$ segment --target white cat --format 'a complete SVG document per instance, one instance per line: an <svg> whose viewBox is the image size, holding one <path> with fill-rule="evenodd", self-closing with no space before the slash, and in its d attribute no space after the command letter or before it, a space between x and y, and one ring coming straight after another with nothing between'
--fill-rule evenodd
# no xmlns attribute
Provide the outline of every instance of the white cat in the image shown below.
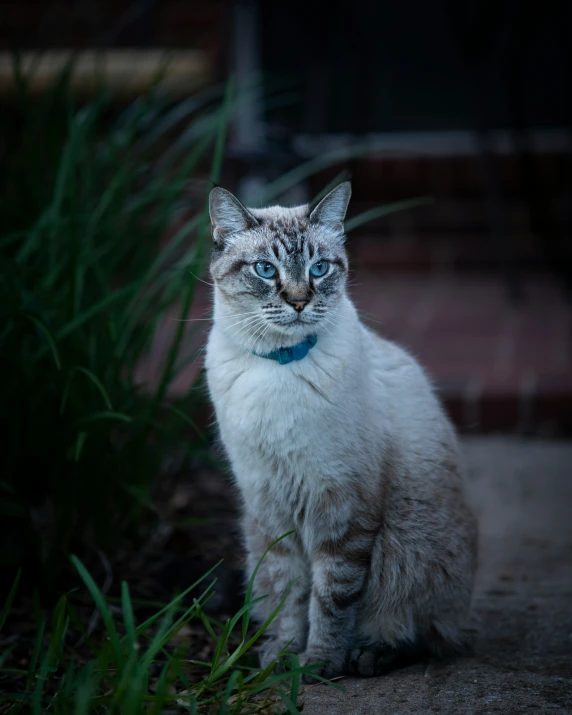
<svg viewBox="0 0 572 715"><path fill-rule="evenodd" d="M258 607L257 616L267 618L293 580L292 590L272 627L260 659L265 666L284 649L300 654L301 663L326 663L320 672L327 678L349 672L372 676L426 654L464 648L476 559L476 524L465 503L455 434L419 364L401 348L380 338L361 323L346 290L348 266L343 223L352 188L347 181L328 194L316 207L245 209L232 194L217 186L210 194L214 246L210 271L214 280L214 319L206 354L207 376L220 433L242 496L243 524L249 575L271 542L291 530L297 530L270 550L256 578L255 595L270 594Z"/></svg>

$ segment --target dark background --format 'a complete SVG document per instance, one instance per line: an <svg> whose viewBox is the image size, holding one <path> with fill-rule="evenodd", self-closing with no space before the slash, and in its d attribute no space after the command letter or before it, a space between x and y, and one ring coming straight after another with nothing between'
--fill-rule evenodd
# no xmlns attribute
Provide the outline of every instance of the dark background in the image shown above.
<svg viewBox="0 0 572 715"><path fill-rule="evenodd" d="M389 202L428 196L433 203L373 220L353 231L349 245L355 276L353 292L359 306L384 334L405 344L430 369L458 426L465 430L564 434L572 431L572 360L570 306L571 273L572 119L569 97L571 56L569 33L572 17L571 4L499 2L386 2L336 0L330 3L237 1L44 2L7 0L2 6L0 44L3 52L72 49L196 50L204 75L178 90L180 95L235 77L239 93L256 81L257 90L238 103L227 148L222 182L247 202L256 203L265 184L310 160L322 162L282 196L285 203L311 200L328 182L349 174L354 181L350 217ZM11 95L4 82L2 102L9 105Z"/></svg>

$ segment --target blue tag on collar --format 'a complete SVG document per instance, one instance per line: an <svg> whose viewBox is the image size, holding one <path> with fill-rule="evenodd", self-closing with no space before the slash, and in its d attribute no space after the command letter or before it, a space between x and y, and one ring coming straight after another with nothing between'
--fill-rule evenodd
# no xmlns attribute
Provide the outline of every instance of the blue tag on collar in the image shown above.
<svg viewBox="0 0 572 715"><path fill-rule="evenodd" d="M301 342L293 346L284 348L279 348L268 353L261 353L253 352L254 355L268 359L275 360L281 365L285 365L295 361L299 361L305 358L311 348L315 346L317 342L317 335L309 335Z"/></svg>

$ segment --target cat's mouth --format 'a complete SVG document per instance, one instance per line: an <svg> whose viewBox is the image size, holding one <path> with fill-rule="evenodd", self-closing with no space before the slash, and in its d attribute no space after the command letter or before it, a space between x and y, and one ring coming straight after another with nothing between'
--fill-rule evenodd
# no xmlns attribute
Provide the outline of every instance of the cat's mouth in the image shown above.
<svg viewBox="0 0 572 715"><path fill-rule="evenodd" d="M318 321L314 318L300 314L295 315L288 320L271 321L278 329L291 330L295 330L299 328L306 328L311 325L315 325Z"/></svg>
<svg viewBox="0 0 572 715"><path fill-rule="evenodd" d="M321 320L323 316L323 310L318 315L314 310L288 311L274 309L271 313L266 313L265 318L277 332L282 332L286 335L297 335L301 332L306 331L311 327L315 327Z"/></svg>

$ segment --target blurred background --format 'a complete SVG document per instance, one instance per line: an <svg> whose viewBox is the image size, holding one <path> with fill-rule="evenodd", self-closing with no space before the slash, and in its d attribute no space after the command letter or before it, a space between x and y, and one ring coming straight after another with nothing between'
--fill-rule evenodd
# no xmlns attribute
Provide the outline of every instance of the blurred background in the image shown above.
<svg viewBox="0 0 572 715"><path fill-rule="evenodd" d="M571 49L566 36L572 10L549 2L529 8L515 2L432 2L397 4L335 0L325 13L317 3L214 0L210 3L142 0L135 2L42 2L6 0L2 9L1 101L14 100L13 51L18 49L22 74L30 76L28 91L35 97L47 89L73 55L75 66L68 90L83 101L100 83L112 89L115 113L157 82L172 103L213 90L233 76L235 93L219 181L252 206L264 202L264 189L273 181L272 199L293 203L309 201L327 184L350 174L354 183L350 216L404 199L425 197L428 204L373 218L353 230L349 244L354 272L353 294L364 314L379 322L381 332L404 343L431 371L458 426L464 430L569 433L572 428L572 365L569 299L571 280L571 107L566 90ZM199 166L182 190L198 195L209 170ZM176 390L185 390L195 374L191 371L177 382ZM181 132L188 114L169 128ZM4 154L11 135L3 134ZM202 308L202 289L194 309Z"/></svg>
<svg viewBox="0 0 572 715"><path fill-rule="evenodd" d="M17 530L6 537L16 562L32 551L42 560L70 544L97 507L104 514L117 499L117 514L135 500L144 511L164 460L183 445L196 457L208 442L209 407L202 382L201 352L209 315L207 193L214 182L231 188L247 205L306 202L350 175L354 191L348 221L352 294L366 322L407 347L427 368L460 431L568 437L572 431L571 259L572 115L567 91L571 50L566 34L572 10L549 2L530 8L515 2L422 2L405 4L336 0L325 11L316 3L289 2L140 0L127 2L5 0L1 12L0 64L3 306L5 321L2 359L14 380L5 386L3 428L12 447L4 456L7 473L32 476L7 480L5 507ZM110 473L103 489L97 477L75 492L76 474L102 470ZM61 534L53 524L60 496L68 524ZM115 539L107 522L100 538ZM122 466L131 448L133 469Z"/></svg>
<svg viewBox="0 0 572 715"><path fill-rule="evenodd" d="M351 175L354 192L347 220L352 295L365 321L386 337L400 341L427 368L452 419L462 433L564 439L572 435L572 110L570 94L572 3L527 4L509 0L428 0L407 3L337 0L328 3L257 0L4 0L0 9L0 359L1 370L0 575L6 590L20 567L27 594L40 593L47 603L77 579L68 555L78 553L108 597L118 597L121 578L129 581L136 596L163 602L224 556L213 612L232 613L241 592L240 560L227 467L212 448L212 416L200 367L210 313L208 192L215 183L229 188L247 205L306 203ZM33 637L26 631L30 600L20 608L14 653L28 659ZM527 455L508 449L505 464L528 463Z"/></svg>

